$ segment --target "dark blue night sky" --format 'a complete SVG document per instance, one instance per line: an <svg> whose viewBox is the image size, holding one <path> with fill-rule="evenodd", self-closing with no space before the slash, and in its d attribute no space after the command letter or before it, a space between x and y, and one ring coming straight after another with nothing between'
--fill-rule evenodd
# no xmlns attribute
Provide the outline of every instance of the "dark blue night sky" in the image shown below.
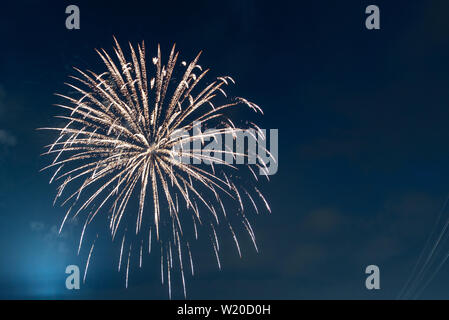
<svg viewBox="0 0 449 320"><path fill-rule="evenodd" d="M39 156L55 136L35 129L55 123L57 92L66 93L69 89L64 85L74 66L102 71L101 61L95 53L94 48L112 49L114 34L121 43L145 41L148 55L154 54L158 42L166 55L174 41L184 58L189 61L202 49L201 65L211 67L213 75L231 74L236 80L238 95L247 97L264 108L265 115L259 122L263 128L279 128L279 172L261 186L271 203L273 213L260 215L253 221L260 250L257 254L248 239L242 241L243 258L239 259L231 242L223 244L222 271L217 270L212 252L197 257L198 273L187 283L188 299L394 299L406 281L449 191L449 6L446 0L414 1L239 1L128 1L3 1L0 8L0 298L43 299L75 298L96 299L167 299L167 288L161 286L157 255L146 258L143 269L133 268L128 289L124 289L124 274L116 271L117 251L105 240L95 252L86 281L78 292L65 289L65 267L70 264L84 266L88 248L76 255L80 228L75 225L58 238L57 231L65 210L51 204L56 191L48 182L51 174L39 171L49 160ZM420 297L444 299L449 297L449 266L444 266ZM381 271L381 291L368 291L365 287L365 266L377 264ZM370 31L365 28L365 7L376 3L381 9L381 30ZM81 12L81 30L67 30L65 9L68 4L77 4ZM182 288L174 288L174 298L182 298Z"/></svg>

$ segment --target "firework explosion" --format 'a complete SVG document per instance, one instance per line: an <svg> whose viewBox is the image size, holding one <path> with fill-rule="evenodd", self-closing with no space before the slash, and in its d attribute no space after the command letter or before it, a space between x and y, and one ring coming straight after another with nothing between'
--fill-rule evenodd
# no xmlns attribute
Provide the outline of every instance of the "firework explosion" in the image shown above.
<svg viewBox="0 0 449 320"><path fill-rule="evenodd" d="M222 160L213 159L212 165L195 165L181 161L179 157L207 161L211 158L195 149L186 151L178 146L197 141L204 142L223 134L235 135L243 131L227 115L229 108L244 106L258 113L263 113L257 105L242 98L228 99L224 88L235 81L230 77L220 77L201 88L199 84L208 72L198 65L199 53L191 63L182 62L177 64L178 54L173 46L167 63L163 66L159 45L156 57L147 65L145 57L145 47L143 41L135 50L130 43L131 61L127 61L121 48L114 37L118 65L105 50L96 50L108 71L99 74L74 68L79 75L70 77L78 84L67 83L76 97L61 95L68 103L57 105L67 113L56 116L65 122L59 127L42 129L58 131L59 136L44 154L56 156L51 164L43 169L56 169L49 182L59 182L55 203L59 199L62 206L67 205L68 209L61 225L61 230L68 219L85 218L78 250L78 254L87 228L97 215L106 214L113 241L121 230L119 267L126 264L126 287L133 242L128 240L124 221L135 220L135 234L142 238L134 246L141 267L143 250L151 252L151 242L160 246L162 284L166 278L171 297L171 273L175 265L179 267L185 296L185 273L182 260L187 260L192 276L194 272L191 249L192 241L198 239L199 228L205 228L220 269L218 226L224 224L232 236L240 256L240 247L231 220L236 218L249 235L257 251L253 229L245 214L244 203L250 203L253 211L259 212L258 205L263 205L270 211L269 205L257 187L246 189L235 183L237 167ZM196 122L211 129L206 132L181 137L174 134L180 130L191 132ZM252 181L258 181L253 167L266 173L266 166L257 163L244 165ZM85 277L95 243L95 239L90 247L86 265ZM217 151L234 157L242 155L232 150ZM263 131L252 122L248 125L261 136ZM63 192L67 185L74 185L74 192ZM225 209L231 202L232 219ZM174 75L177 69L182 69L178 80ZM134 201L136 209L129 208ZM218 98L226 101L217 103ZM146 204L152 198L152 205Z"/></svg>

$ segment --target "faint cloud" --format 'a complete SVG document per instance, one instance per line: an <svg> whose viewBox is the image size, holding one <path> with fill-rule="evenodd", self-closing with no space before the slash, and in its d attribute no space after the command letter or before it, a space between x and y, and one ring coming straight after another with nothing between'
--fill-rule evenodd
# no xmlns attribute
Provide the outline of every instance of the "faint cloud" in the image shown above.
<svg viewBox="0 0 449 320"><path fill-rule="evenodd" d="M45 226L42 222L40 222L32 221L34 222L30 222L30 227L31 231L35 232L39 232L43 230Z"/></svg>
<svg viewBox="0 0 449 320"><path fill-rule="evenodd" d="M362 264L366 264L372 261L379 263L384 263L384 262L397 257L403 252L404 248L404 243L403 243L393 235L381 234L370 238L366 239L362 248L358 252L358 257Z"/></svg>
<svg viewBox="0 0 449 320"><path fill-rule="evenodd" d="M407 256L409 254L417 256L425 242L432 227L432 224L440 209L441 201L434 196L423 192L409 192L401 194L394 195L384 203L384 207L370 218L366 218L358 223L361 233L367 234L366 238L359 243L359 248L355 251L358 259L361 264L371 263L373 260L377 263L395 263L399 257ZM435 217L429 219L429 215Z"/></svg>
<svg viewBox="0 0 449 320"><path fill-rule="evenodd" d="M312 232L327 233L334 231L341 225L343 218L335 209L331 208L319 208L313 211L312 211L306 216L301 224L303 228Z"/></svg>
<svg viewBox="0 0 449 320"><path fill-rule="evenodd" d="M291 277L298 276L307 276L312 272L316 271L317 267L322 264L329 258L329 254L328 250L325 245L317 243L300 243L286 252L286 256L283 257L282 270L283 274Z"/></svg>
<svg viewBox="0 0 449 320"><path fill-rule="evenodd" d="M66 242L71 239L71 231L65 231L59 232L59 228L55 225L46 225L45 223L38 221L32 221L29 225L31 230L37 234L40 240L44 242L49 250L55 250L59 253L64 254L69 252L69 248Z"/></svg>
<svg viewBox="0 0 449 320"><path fill-rule="evenodd" d="M16 137L9 132L3 129L0 129L0 145L6 146L9 147L15 146L17 144L17 140ZM5 100L6 96L6 92L3 86L0 83L0 115L2 115L6 110L6 104Z"/></svg>
<svg viewBox="0 0 449 320"><path fill-rule="evenodd" d="M0 145L10 146L14 146L17 144L17 140L16 137L9 133L8 131L0 129Z"/></svg>

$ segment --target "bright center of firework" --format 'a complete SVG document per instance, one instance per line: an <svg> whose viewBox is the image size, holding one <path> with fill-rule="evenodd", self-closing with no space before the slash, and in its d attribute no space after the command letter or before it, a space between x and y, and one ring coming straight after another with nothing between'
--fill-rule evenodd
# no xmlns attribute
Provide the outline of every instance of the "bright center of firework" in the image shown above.
<svg viewBox="0 0 449 320"><path fill-rule="evenodd" d="M152 145L148 148L147 153L150 155L154 155L157 151L157 147L154 145Z"/></svg>

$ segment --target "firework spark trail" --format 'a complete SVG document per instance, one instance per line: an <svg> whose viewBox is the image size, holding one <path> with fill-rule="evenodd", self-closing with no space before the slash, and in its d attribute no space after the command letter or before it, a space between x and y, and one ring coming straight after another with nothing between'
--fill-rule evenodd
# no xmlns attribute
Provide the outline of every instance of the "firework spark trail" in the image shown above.
<svg viewBox="0 0 449 320"><path fill-rule="evenodd" d="M84 275L83 279L83 283L84 283L86 279L87 273L89 266L90 261L95 245L95 243L96 239L95 239L91 246L88 257L86 263ZM98 239L98 234L97 237Z"/></svg>
<svg viewBox="0 0 449 320"><path fill-rule="evenodd" d="M202 68L198 63L201 52L189 63L177 64L179 54L173 46L166 64L162 65L161 50L157 47L157 56L152 59L154 72L150 75L151 63L147 66L144 43L139 44L136 50L130 43L131 61L127 61L115 37L114 51L119 64L104 50L96 50L108 71L99 74L74 68L79 75L70 77L79 84L66 83L79 97L74 97L58 94L68 104L57 104L68 113L56 117L66 122L64 126L43 128L56 131L60 134L44 154L55 156L51 164L42 169L56 169L49 183L60 182L55 200L61 199L62 205L71 204L61 225L61 230L69 215L76 217L84 211L88 211L81 235L78 252L81 248L87 227L99 213L109 210L109 228L113 240L127 214L127 206L133 196L137 198L138 207L136 215L135 233L139 236L145 223L150 224L147 230L148 252L151 252L152 229L156 240L161 245L161 279L164 284L164 263L171 296L172 245L176 247L185 295L185 283L182 256L184 246L189 256L191 273L194 275L191 246L184 238L186 225L182 221L182 200L186 210L192 213L194 236L198 239L198 226L210 226L209 236L219 268L221 268L218 252L220 248L216 228L223 220L228 226L240 256L241 252L238 240L225 210L222 195L235 203L242 226L248 233L256 249L255 237L252 227L244 213L244 201L241 197L245 194L258 214L257 200L244 187L243 194L226 173L225 169L236 171L236 166L199 152L195 149L186 151L182 147L186 143L204 142L223 134L231 134L235 140L237 134L245 129L239 128L226 114L227 109L243 105L257 113L263 113L259 106L243 98L228 99L224 88L235 81L230 76L219 77L201 89L198 85L210 70ZM215 129L185 137L176 137L176 132L193 130L196 123ZM222 168L219 172L212 163L207 169L180 161L184 157L205 162L212 160ZM268 179L267 166L263 162L245 165L257 181L253 166L263 172ZM221 151L216 151L215 155L247 156L228 148ZM76 184L75 191L62 199L63 192L67 185ZM205 195L209 191L221 210L222 217ZM126 269L126 285L127 287L132 244L130 243ZM271 211L267 201L258 189L254 188L262 203ZM120 272L125 242L123 234L118 268ZM181 77L175 81L175 66L184 69ZM262 130L250 121L251 127L265 140ZM145 204L152 197L152 210L145 210ZM87 260L86 273L94 247L93 243ZM141 267L143 242L141 242L139 260ZM200 210L201 205L210 214L210 218ZM225 104L216 101L219 97L226 100Z"/></svg>

